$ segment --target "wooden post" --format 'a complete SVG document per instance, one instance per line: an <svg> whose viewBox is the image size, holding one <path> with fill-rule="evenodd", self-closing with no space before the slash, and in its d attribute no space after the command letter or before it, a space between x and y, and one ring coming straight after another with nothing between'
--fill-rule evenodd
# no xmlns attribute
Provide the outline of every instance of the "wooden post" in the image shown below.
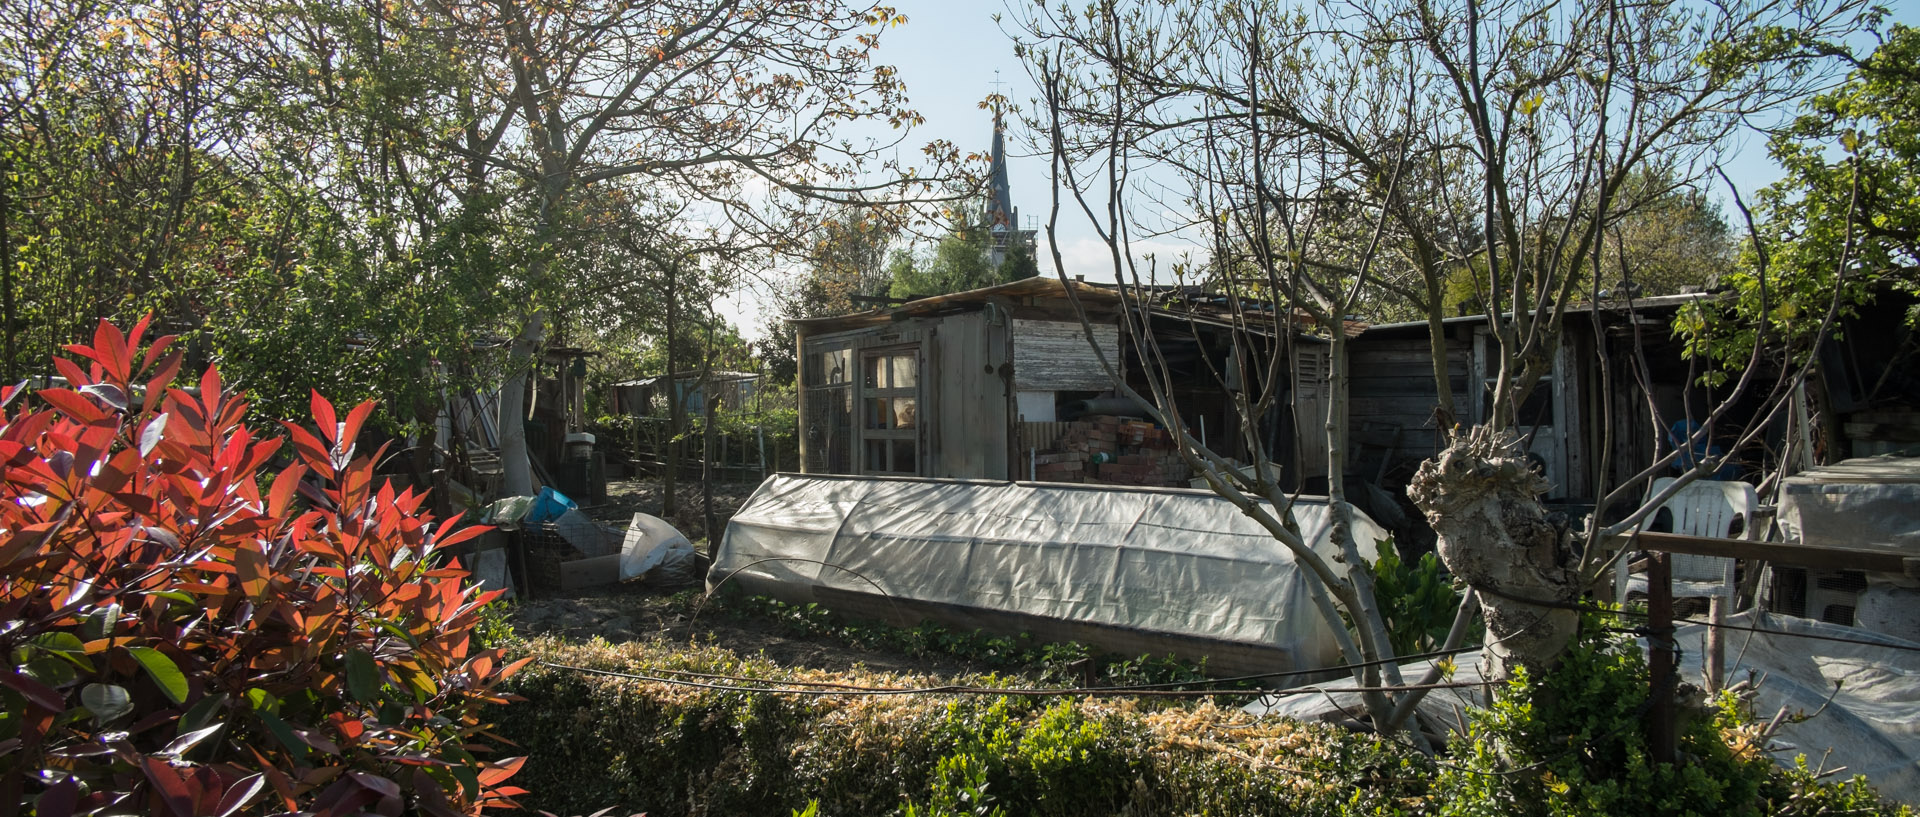
<svg viewBox="0 0 1920 817"><path fill-rule="evenodd" d="M1674 701L1675 693L1675 665L1672 585L1671 580L1671 555L1664 551L1651 551L1647 569L1649 623L1648 628L1650 682L1650 702L1647 731L1652 757L1656 762L1669 763L1674 761L1676 745Z"/></svg>
<svg viewBox="0 0 1920 817"><path fill-rule="evenodd" d="M708 373L703 378L703 392L704 420L702 446L702 487L703 523L706 533L709 559L717 554L719 535L716 531L712 483L715 476L713 466L714 451L713 430L715 418L711 378L711 360L708 361Z"/></svg>
<svg viewBox="0 0 1920 817"><path fill-rule="evenodd" d="M1716 595L1710 599L1709 619L1711 623L1705 633L1703 672L1705 689L1709 694L1719 692L1726 674L1725 657L1725 639L1721 625L1725 623L1727 612L1725 600L1722 596Z"/></svg>

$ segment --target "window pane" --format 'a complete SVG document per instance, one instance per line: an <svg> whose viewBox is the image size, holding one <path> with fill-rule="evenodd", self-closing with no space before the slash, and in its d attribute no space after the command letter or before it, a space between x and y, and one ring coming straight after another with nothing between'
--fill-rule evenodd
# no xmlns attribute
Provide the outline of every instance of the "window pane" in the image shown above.
<svg viewBox="0 0 1920 817"><path fill-rule="evenodd" d="M897 388L906 388L915 387L917 383L917 368L915 356L910 354L892 356L890 359L891 363L892 387Z"/></svg>
<svg viewBox="0 0 1920 817"><path fill-rule="evenodd" d="M866 357L864 361L864 386L869 389L878 388L885 388L883 363L885 359L881 357Z"/></svg>
<svg viewBox="0 0 1920 817"><path fill-rule="evenodd" d="M864 401L866 407L865 412L864 427L871 430L884 430L892 428L892 408L889 401L885 398L869 398Z"/></svg>
<svg viewBox="0 0 1920 817"><path fill-rule="evenodd" d="M916 442L909 440L893 440L892 445L893 459L892 470L905 473L917 473L916 456Z"/></svg>
<svg viewBox="0 0 1920 817"><path fill-rule="evenodd" d="M807 390L809 424L805 431L808 441L808 470L817 473L854 474L853 461L856 451L853 444L853 423L850 388L844 387L838 389L816 388Z"/></svg>
<svg viewBox="0 0 1920 817"><path fill-rule="evenodd" d="M870 472L882 472L890 470L887 463L887 440L868 440L866 444L866 470Z"/></svg>
<svg viewBox="0 0 1920 817"><path fill-rule="evenodd" d="M917 398L906 397L892 399L892 406L893 428L907 429L916 427L917 413Z"/></svg>
<svg viewBox="0 0 1920 817"><path fill-rule="evenodd" d="M851 382L851 373L848 369L851 359L850 350L842 349L826 353L823 357L823 369L827 375L827 382L837 384Z"/></svg>

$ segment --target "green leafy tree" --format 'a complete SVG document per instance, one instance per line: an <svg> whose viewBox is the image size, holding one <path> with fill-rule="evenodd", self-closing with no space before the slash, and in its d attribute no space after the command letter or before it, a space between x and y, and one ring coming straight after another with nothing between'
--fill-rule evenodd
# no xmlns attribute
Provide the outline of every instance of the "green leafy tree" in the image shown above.
<svg viewBox="0 0 1920 817"><path fill-rule="evenodd" d="M792 382L797 374L795 334L787 320L847 314L865 308L852 300L854 296L877 296L889 293L892 277L888 254L900 232L891 209L850 205L839 207L804 231L805 271L791 280L773 282L774 312L761 339L753 345L757 356L767 365L769 376L780 383Z"/></svg>
<svg viewBox="0 0 1920 817"><path fill-rule="evenodd" d="M1019 270L1010 266L1013 258L996 267L989 254L993 237L986 220L984 208L977 203L955 207L950 215L948 232L935 243L929 252L915 255L896 254L889 260L893 274L890 294L897 298L946 294L989 286L1011 280L1003 274Z"/></svg>
<svg viewBox="0 0 1920 817"><path fill-rule="evenodd" d="M1844 316L1886 291L1920 294L1920 29L1894 24L1876 49L1863 59L1848 58L1853 68L1843 85L1810 98L1792 123L1772 139L1769 150L1787 174L1759 194L1757 234L1728 280L1740 294L1737 308L1730 316L1698 310L1685 314L1677 329L1690 337L1693 350L1737 366L1758 342L1784 343L1800 356L1808 353L1831 308ZM1909 326L1920 327L1919 307L1907 314Z"/></svg>

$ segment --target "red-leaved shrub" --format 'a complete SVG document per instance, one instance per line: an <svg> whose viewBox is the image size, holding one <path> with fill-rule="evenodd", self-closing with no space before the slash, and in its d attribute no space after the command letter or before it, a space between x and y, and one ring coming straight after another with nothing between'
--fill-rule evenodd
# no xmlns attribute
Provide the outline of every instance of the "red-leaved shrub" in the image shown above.
<svg viewBox="0 0 1920 817"><path fill-rule="evenodd" d="M502 785L520 763L477 759L481 707L504 701L491 688L516 669L499 652L474 650L469 633L492 593L481 593L439 552L485 529L432 523L419 494L374 485L373 457L356 456L353 443L373 404L361 404L342 417L317 393L312 404L319 435L287 424L294 461L262 485L283 439L259 437L243 423L247 406L209 368L194 390L169 387L181 364L164 337L142 351L144 319L129 335L102 321L91 344L67 347L84 362L54 361L70 388L0 391L0 644L0 805L43 816L131 812L187 816L274 812L475 814L520 792Z"/></svg>

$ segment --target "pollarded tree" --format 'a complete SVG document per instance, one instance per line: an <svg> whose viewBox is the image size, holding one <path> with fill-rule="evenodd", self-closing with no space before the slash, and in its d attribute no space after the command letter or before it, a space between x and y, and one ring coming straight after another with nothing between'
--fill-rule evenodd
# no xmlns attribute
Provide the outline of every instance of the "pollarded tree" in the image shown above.
<svg viewBox="0 0 1920 817"><path fill-rule="evenodd" d="M1224 0L1186 5L1096 0L1083 8L1036 6L1024 12L1022 52L1053 91L1048 111L1057 178L1108 240L1117 279L1136 281L1129 241L1144 234L1197 236L1234 292L1248 276L1258 289L1310 314L1336 344L1367 290L1399 280L1402 290L1424 291L1441 428L1454 425L1441 290L1450 277L1479 267L1487 287L1478 294L1496 353L1488 426L1463 435L1416 487L1451 568L1477 587L1502 587L1507 596L1550 601L1547 608L1483 594L1489 613L1491 675L1515 662L1550 667L1576 626L1572 611L1553 606L1577 598L1605 567L1599 537L1630 528L1667 497L1657 496L1617 526L1589 525L1584 550L1545 517L1514 431L1517 407L1551 369L1570 312L1591 301L1618 267L1604 260L1609 234L1664 192L1635 181L1654 169L1687 180L1705 172L1745 119L1800 97L1821 81L1820 44L1855 26L1858 3L1625 3L1611 0L1406 0L1291 5L1280 0ZM1349 571L1326 588L1355 629L1354 674L1365 682L1388 656L1362 578ZM1266 498L1284 508L1270 481L1226 470L1188 435L1189 460L1229 497ZM1137 172L1182 179L1192 192L1177 207L1156 207L1151 220L1128 212ZM1327 382L1330 486L1341 468L1343 382L1337 367ZM1376 725L1399 725L1415 692L1369 701ZM1264 520L1310 566L1312 558L1278 520ZM1671 465L1671 452L1639 473L1640 484ZM1603 506L1640 488L1614 485ZM1255 346L1234 352L1266 364Z"/></svg>

